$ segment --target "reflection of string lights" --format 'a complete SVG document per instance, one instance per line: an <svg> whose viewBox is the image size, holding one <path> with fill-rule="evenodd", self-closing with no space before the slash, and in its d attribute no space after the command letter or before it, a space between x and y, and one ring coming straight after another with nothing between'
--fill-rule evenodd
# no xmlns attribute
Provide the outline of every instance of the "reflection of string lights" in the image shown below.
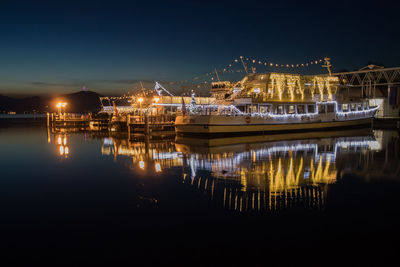
<svg viewBox="0 0 400 267"><path fill-rule="evenodd" d="M379 142L368 137L362 138L358 137L358 139L350 138L340 138L335 141L332 151L328 147L327 151L321 150L318 143L308 144L292 144L281 141L282 145L276 145L269 147L232 154L222 153L213 154L203 157L202 154L192 154L187 163L192 174L192 178L196 176L196 172L201 169L210 171L220 177L229 178L240 177L242 185L247 185L243 188L249 187L246 179L250 179L254 174L249 175L248 162L259 165L257 162L262 162L269 161L269 168L261 164L260 166L251 168L252 172L260 172L261 175L266 175L269 177L275 177L273 188L287 188L289 184L295 185L299 183L301 175L305 179L310 179L314 185L320 183L331 182L335 175L330 170L335 167L334 162L336 161L337 153L344 152L350 148L364 148L370 150L375 150L380 148ZM305 162L303 162L303 156L300 157L300 162L296 161L296 169L294 163L293 153L300 155L307 155L311 156L311 161L309 167L305 166ZM283 170L283 161L282 155L289 155L290 160L286 162L288 168ZM277 158L277 161L272 158Z"/></svg>
<svg viewBox="0 0 400 267"><path fill-rule="evenodd" d="M140 162L139 160L139 165L140 169L144 170L145 166L145 164L143 160L141 160Z"/></svg>
<svg viewBox="0 0 400 267"><path fill-rule="evenodd" d="M155 171L157 172L161 172L162 170L161 171L161 167L160 163L156 163L155 166Z"/></svg>

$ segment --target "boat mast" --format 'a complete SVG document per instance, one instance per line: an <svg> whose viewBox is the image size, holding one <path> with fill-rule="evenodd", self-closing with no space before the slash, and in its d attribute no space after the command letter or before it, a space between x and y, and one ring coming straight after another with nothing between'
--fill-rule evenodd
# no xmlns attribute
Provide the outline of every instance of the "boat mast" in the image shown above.
<svg viewBox="0 0 400 267"><path fill-rule="evenodd" d="M325 65L321 66L327 68L328 72L329 72L329 76L333 76L332 75L330 67L332 66L330 62L330 58L329 57L325 57L324 59L325 63Z"/></svg>
<svg viewBox="0 0 400 267"><path fill-rule="evenodd" d="M240 59L244 68L246 75L248 75L247 67L243 60L243 58L244 57L240 56Z"/></svg>
<svg viewBox="0 0 400 267"><path fill-rule="evenodd" d="M214 69L218 82L220 82L220 79L217 71L216 68Z"/></svg>

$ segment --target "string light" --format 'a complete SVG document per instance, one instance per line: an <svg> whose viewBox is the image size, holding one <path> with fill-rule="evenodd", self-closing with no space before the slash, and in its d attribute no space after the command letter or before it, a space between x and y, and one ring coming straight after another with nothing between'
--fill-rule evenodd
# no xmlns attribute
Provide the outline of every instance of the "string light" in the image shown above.
<svg viewBox="0 0 400 267"><path fill-rule="evenodd" d="M345 112L339 111L337 101L325 101L323 102L315 102L315 112L306 113L302 114L282 114L260 113L248 113L240 111L236 106L232 105L199 105L192 110L195 112L202 112L197 108L201 107L202 108L217 109L221 114L224 110L230 112L234 115L244 116L259 117L269 117L273 119L299 118L314 116L318 115L319 113L318 105L325 104L335 104L336 115L342 117L346 117L346 118L350 115L360 114L364 113L366 115L371 115L379 109L379 106L378 106L364 110L351 111Z"/></svg>

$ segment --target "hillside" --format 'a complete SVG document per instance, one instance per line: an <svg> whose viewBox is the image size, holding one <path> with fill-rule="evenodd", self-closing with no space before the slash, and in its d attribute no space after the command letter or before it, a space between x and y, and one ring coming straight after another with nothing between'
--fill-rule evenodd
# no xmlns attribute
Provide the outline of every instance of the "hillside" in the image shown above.
<svg viewBox="0 0 400 267"><path fill-rule="evenodd" d="M19 113L35 113L56 112L57 108L56 106L58 102L64 102L68 103L66 109L67 112L76 113L86 113L90 112L94 113L100 110L100 103L99 98L101 95L95 92L89 91L81 91L76 93L66 94L54 97L38 97L38 96L22 98L12 98L4 95L0 95L0 113L6 113L12 111Z"/></svg>

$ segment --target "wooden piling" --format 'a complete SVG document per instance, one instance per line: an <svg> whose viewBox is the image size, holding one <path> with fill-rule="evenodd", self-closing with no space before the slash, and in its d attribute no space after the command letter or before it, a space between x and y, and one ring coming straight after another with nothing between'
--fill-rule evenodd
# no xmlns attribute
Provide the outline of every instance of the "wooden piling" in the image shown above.
<svg viewBox="0 0 400 267"><path fill-rule="evenodd" d="M144 118L144 122L145 126L144 124L145 129L144 130L146 135L148 135L150 131L149 128L149 118L147 113L146 113Z"/></svg>
<svg viewBox="0 0 400 267"><path fill-rule="evenodd" d="M127 117L126 122L127 120L127 124L128 136L128 142L130 139L130 116L128 113Z"/></svg>

